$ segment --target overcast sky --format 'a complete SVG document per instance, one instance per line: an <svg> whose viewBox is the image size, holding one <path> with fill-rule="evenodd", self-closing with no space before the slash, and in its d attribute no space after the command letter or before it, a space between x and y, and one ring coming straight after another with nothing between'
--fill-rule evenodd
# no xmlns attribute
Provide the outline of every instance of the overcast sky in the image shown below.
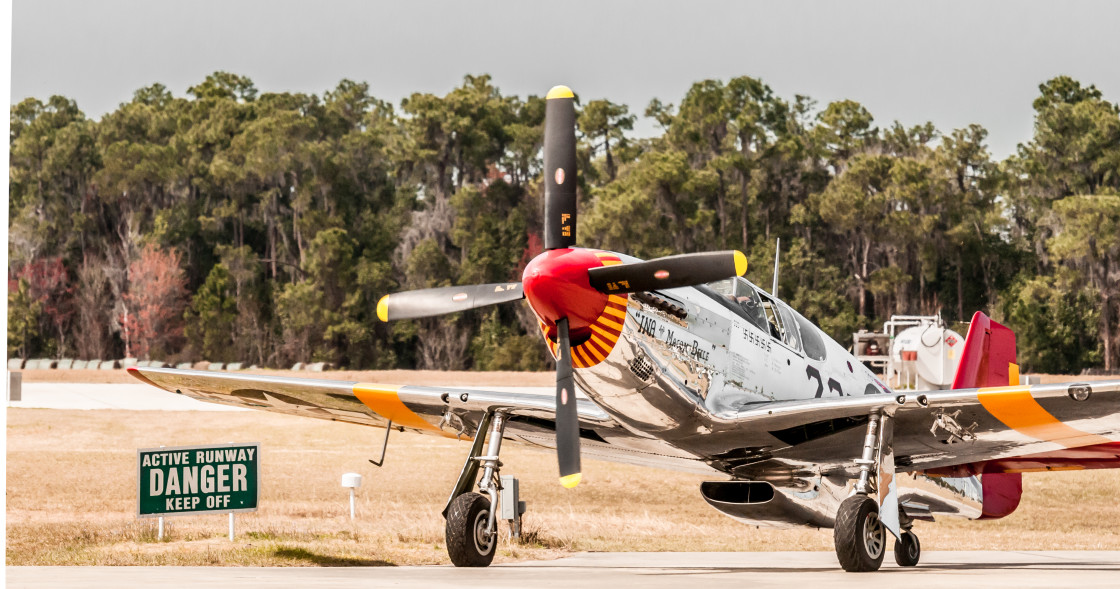
<svg viewBox="0 0 1120 589"><path fill-rule="evenodd" d="M504 94L542 94L559 82L570 86L584 99L609 98L641 114L652 97L676 104L694 81L746 75L760 78L786 99L804 93L821 103L847 98L863 103L882 126L898 120L909 126L929 120L944 131L977 122L989 129L992 153L1003 158L1032 135L1032 102L1039 83L1061 73L1097 87L1113 102L1120 102L1120 2L907 2L663 2L551 1L428 2L415 0L294 2L289 0L91 1L15 0L13 10L11 100L62 94L75 99L88 116L97 118L129 100L135 89L160 81L179 96L217 69L249 76L261 91L324 92L345 78L369 82L373 95L396 103L415 90L445 94L468 73L490 73ZM641 122L639 131L653 133L653 122Z"/></svg>

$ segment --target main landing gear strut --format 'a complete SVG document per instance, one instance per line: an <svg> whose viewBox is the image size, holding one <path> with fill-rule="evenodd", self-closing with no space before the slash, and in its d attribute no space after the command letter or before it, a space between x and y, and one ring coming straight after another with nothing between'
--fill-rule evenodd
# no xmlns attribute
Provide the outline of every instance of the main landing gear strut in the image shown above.
<svg viewBox="0 0 1120 589"><path fill-rule="evenodd" d="M890 418L877 410L870 414L861 458L856 461L860 468L860 476L855 486L855 494L842 501L835 520L834 541L837 557L844 570L850 572L870 572L880 569L886 550L888 531L897 538L894 548L895 560L899 566L916 566L920 557L920 544L917 537L911 530L913 522L898 504L894 483L894 464Z"/></svg>
<svg viewBox="0 0 1120 589"><path fill-rule="evenodd" d="M503 486L503 479L500 475L501 464L499 456L507 416L500 412L486 414L480 423L473 445L462 472L443 513L446 519L445 535L448 553L453 564L460 567L486 567L493 561L498 541L498 505L502 507L503 519L509 519L514 537L520 533L520 517L524 510L524 503L517 500L517 480L506 476L507 486ZM470 491L482 468L477 492ZM490 434L485 456L481 452L487 439L486 432Z"/></svg>

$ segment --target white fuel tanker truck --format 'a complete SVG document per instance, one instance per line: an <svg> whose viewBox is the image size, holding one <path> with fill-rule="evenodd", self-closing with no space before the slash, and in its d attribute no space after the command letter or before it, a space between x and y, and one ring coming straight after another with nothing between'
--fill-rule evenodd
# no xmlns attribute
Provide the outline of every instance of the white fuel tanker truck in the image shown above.
<svg viewBox="0 0 1120 589"><path fill-rule="evenodd" d="M853 336L853 352L860 360L881 373L891 386L897 390L937 390L950 388L958 365L965 338L946 326L939 315L925 316L894 315L883 326L882 332L876 333L861 331Z"/></svg>

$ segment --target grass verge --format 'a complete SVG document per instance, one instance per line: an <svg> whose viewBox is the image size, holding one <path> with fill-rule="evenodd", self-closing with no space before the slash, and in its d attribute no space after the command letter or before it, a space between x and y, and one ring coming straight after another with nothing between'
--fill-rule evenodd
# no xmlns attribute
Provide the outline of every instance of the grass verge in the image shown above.
<svg viewBox="0 0 1120 589"><path fill-rule="evenodd" d="M385 466L379 469L366 462L379 451L380 429L262 412L226 413L89 410L8 409L7 565L82 565L365 566L447 563L440 512L469 447L467 443L411 434L392 437ZM521 477L522 498L528 502L523 543L502 540L497 561L556 558L573 551L707 551L832 550L831 530L769 530L740 525L709 508L697 493L702 477L585 460L584 482L572 491L558 487L552 455L512 445L503 448L504 472ZM1117 471L1087 471L1025 475L1023 504L1013 516L988 523L951 520L916 527L925 549L1120 549L1120 511L1113 506ZM262 482L260 511L236 516L236 541L229 542L224 514L167 518L165 541L156 540L156 520L136 518L136 448L230 442L262 442ZM363 474L356 521L348 519L348 493L339 484L344 472Z"/></svg>

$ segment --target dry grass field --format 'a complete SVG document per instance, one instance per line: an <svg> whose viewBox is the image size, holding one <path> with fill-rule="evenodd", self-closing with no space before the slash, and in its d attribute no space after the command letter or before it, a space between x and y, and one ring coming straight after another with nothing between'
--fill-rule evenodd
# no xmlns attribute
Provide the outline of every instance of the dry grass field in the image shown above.
<svg viewBox="0 0 1120 589"><path fill-rule="evenodd" d="M439 513L468 450L468 443L394 432L385 466L378 469L366 461L379 453L383 430L264 412L227 413L142 411L7 409L7 565L279 565L302 566L427 564L448 562L443 543L443 521ZM740 525L707 506L697 493L701 477L585 460L583 482L576 490L563 490L556 482L554 456L509 444L503 448L504 473L521 477L522 498L528 502L523 543L503 541L496 561L558 557L573 551L832 550L831 530L766 530ZM1113 470L1026 475L1023 504L1013 516L990 523L948 520L916 527L925 549L1120 549L1120 511L1114 503L1120 474ZM168 517L166 540L157 542L155 519L136 519L136 448L232 442L261 442L262 487L259 512L236 516L237 541L228 542L226 515ZM365 373L353 379L424 383L487 384L467 377L437 373L394 378ZM341 474L352 471L364 475L355 523L348 518L348 494L338 485ZM518 384L549 385L552 376L518 375Z"/></svg>

